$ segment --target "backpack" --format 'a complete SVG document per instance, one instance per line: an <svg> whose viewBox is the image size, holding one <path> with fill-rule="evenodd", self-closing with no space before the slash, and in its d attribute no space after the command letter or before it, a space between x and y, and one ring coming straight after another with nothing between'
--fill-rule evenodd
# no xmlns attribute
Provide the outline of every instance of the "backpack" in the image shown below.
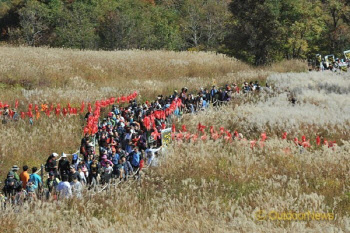
<svg viewBox="0 0 350 233"><path fill-rule="evenodd" d="M16 187L16 179L12 178L7 178L5 182L5 187L6 185L7 190L14 190Z"/></svg>
<svg viewBox="0 0 350 233"><path fill-rule="evenodd" d="M48 162L46 162L45 165L44 170L45 168L45 172L49 172Z"/></svg>
<svg viewBox="0 0 350 233"><path fill-rule="evenodd" d="M73 158L72 159L73 161L77 161L78 159L78 154L74 153L76 154L73 154Z"/></svg>

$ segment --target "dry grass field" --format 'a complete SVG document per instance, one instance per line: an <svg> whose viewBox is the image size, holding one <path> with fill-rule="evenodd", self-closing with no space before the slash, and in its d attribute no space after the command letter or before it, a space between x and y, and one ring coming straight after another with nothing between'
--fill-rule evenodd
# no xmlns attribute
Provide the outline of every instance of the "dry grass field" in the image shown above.
<svg viewBox="0 0 350 233"><path fill-rule="evenodd" d="M263 83L269 74L276 70L281 71L304 71L308 68L303 62L297 61L275 65L264 69L254 69L243 63L225 56L212 53L196 52L146 51L117 51L113 52L101 51L85 51L65 49L32 48L26 47L0 47L0 102L7 102L13 106L16 100L19 100L18 111L27 111L28 103L39 104L46 103L50 105L60 103L63 107L69 102L72 106L80 107L81 101L93 103L97 100L130 93L136 90L139 94L139 101L154 99L159 94L171 95L174 90L187 86L191 90L196 91L201 87L209 87L214 83L221 85L228 83L259 80ZM0 178L7 174L7 169L14 164L39 165L54 151L58 153L74 153L79 146L82 129L84 123L80 117L57 118L53 115L49 118L43 113L39 121L34 121L34 127L30 126L27 120L14 124L0 125L0 159Z"/></svg>
<svg viewBox="0 0 350 233"><path fill-rule="evenodd" d="M259 69L250 67L238 61L219 55L207 53L152 51L131 51L99 52L41 48L37 49L0 47L1 55L1 88L0 100L19 100L23 102L70 102L79 106L80 102L124 94L136 90L140 92L140 100L152 99L158 94L171 94L174 90L186 86L191 90L210 86L214 81L218 84L259 80L275 86L277 91L270 93L266 92L243 99L239 99L217 111L212 110L192 116L186 115L177 125L186 124L188 129L194 132L198 123L218 128L222 126L232 131L237 130L249 139L258 139L261 132L266 131L269 137L263 149L257 148L251 149L248 142L235 142L228 144L222 140L191 143L177 141L166 149L158 168L147 169L143 173L142 185L132 181L118 185L115 189L92 196L88 194L82 201L74 199L58 202L44 202L18 209L1 211L0 216L0 232L254 232L350 232L350 174L349 159L350 147L348 131L350 126L349 91L349 75L327 73L296 73L307 69L304 63L297 61L286 62ZM16 124L0 125L0 139L1 171L6 172L11 165L38 164L53 151L70 153L76 151L80 141L82 121L80 117L73 116L68 118L43 117L32 126L22 120ZM312 145L308 150L300 150L292 141L294 137L300 137L304 134L314 141L316 135L338 142L338 146L331 148ZM287 100L290 93L296 96L297 102L294 106ZM283 132L288 132L288 140L280 140Z"/></svg>

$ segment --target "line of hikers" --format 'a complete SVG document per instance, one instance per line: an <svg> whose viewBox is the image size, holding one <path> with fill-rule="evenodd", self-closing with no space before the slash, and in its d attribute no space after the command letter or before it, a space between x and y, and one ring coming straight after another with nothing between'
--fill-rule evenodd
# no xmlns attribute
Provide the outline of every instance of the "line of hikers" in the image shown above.
<svg viewBox="0 0 350 233"><path fill-rule="evenodd" d="M107 115L98 123L98 132L93 135L86 133L82 139L79 153L75 153L70 160L65 153L58 159L59 155L55 152L50 155L45 164L45 171L49 174L45 184L37 173L37 168L33 166L31 176L28 172L28 166L23 166L23 172L17 176L18 166L14 166L8 174L3 191L6 196L15 199L16 194L21 193L24 189L31 199L42 197L44 188L46 198L68 198L74 196L81 199L84 187L91 189L95 188L97 184L105 184L113 180L124 181L131 177L139 178L141 169L146 166L158 166L158 154L162 146L161 137L153 137L152 134L156 131L158 135L165 127L171 125L171 116L154 119L154 124L151 131L145 122L145 118L151 116L156 110L166 110L172 102L180 99L182 104L174 111L174 117L179 116L184 113L194 113L205 109L210 105L219 106L233 98L235 94L246 93L262 90L258 82L244 83L240 89L236 84L226 85L222 88L217 88L213 85L212 90L201 88L196 95L191 94L185 86L179 94L175 89L174 94L166 97L159 95L156 100L150 103L138 104L136 100L130 101L128 105L123 107L114 104ZM93 113L88 112L85 117L86 122Z"/></svg>

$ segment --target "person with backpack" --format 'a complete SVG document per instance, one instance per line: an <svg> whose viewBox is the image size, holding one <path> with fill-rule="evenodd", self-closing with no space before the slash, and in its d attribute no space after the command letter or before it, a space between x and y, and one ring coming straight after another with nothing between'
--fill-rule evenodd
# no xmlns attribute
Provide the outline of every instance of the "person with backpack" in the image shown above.
<svg viewBox="0 0 350 233"><path fill-rule="evenodd" d="M50 197L50 196L54 196L56 191L56 187L57 187L60 181L57 177L54 176L54 173L50 172L49 175L49 177L46 182L46 185L48 189L48 191L46 195L47 199L51 198ZM65 175L67 174L62 174Z"/></svg>
<svg viewBox="0 0 350 233"><path fill-rule="evenodd" d="M14 198L15 195L18 190L18 187L19 185L21 189L21 183L20 186L17 180L16 180L14 176L14 172L12 171L10 171L7 176L6 180L5 181L5 187L4 185L3 191L6 197L10 197Z"/></svg>
<svg viewBox="0 0 350 233"><path fill-rule="evenodd" d="M16 165L15 165L10 169L12 170L14 174L14 178L18 181L20 181L19 174L18 176L17 172L19 169L20 168Z"/></svg>
<svg viewBox="0 0 350 233"><path fill-rule="evenodd" d="M52 153L48 158L46 163L45 166L45 171L48 172L53 172L57 177L57 163L56 158L57 160L58 154L56 153Z"/></svg>

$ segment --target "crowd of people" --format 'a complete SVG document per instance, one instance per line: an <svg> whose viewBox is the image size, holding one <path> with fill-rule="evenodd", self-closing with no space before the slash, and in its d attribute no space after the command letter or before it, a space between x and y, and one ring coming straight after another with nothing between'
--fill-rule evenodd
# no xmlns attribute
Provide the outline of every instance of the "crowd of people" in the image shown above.
<svg viewBox="0 0 350 233"><path fill-rule="evenodd" d="M231 100L236 94L257 92L262 89L257 81L248 83L246 82L240 87L235 84L225 86L221 88L214 86L210 89L201 88L196 94L191 93L185 86L179 93L176 89L173 94L169 96L160 95L151 103L138 104L136 100L132 100L125 106L114 105L106 112L106 117L100 120L98 124L98 132L94 134L86 133L81 141L80 150L69 159L65 153L61 157L56 153L52 153L48 158L43 169L48 173L48 178L44 181L41 176L37 174L37 167L32 167L30 175L28 166L23 166L23 171L18 175L18 166L14 165L7 176L3 190L5 196L16 201L16 194L25 191L30 198L34 200L45 195L47 199L53 198L57 199L74 197L81 198L84 188L93 189L99 184L108 184L116 181L121 182L132 178L137 180L140 176L140 170L147 166L157 166L157 156L162 147L162 141L159 135L162 130L171 125L171 118L179 116L185 113L193 113L204 110L210 105L219 106ZM173 116L161 117L154 117L153 128L149 128L145 121L147 117L154 116L155 111L168 109L174 101L180 103L173 112ZM85 116L86 121L93 116L93 112L88 112Z"/></svg>
<svg viewBox="0 0 350 233"><path fill-rule="evenodd" d="M322 71L329 70L334 72L341 71L347 72L348 68L350 68L350 63L349 59L342 59L336 58L333 56L328 56L324 58L319 54L317 54L316 57L314 69L318 71Z"/></svg>

